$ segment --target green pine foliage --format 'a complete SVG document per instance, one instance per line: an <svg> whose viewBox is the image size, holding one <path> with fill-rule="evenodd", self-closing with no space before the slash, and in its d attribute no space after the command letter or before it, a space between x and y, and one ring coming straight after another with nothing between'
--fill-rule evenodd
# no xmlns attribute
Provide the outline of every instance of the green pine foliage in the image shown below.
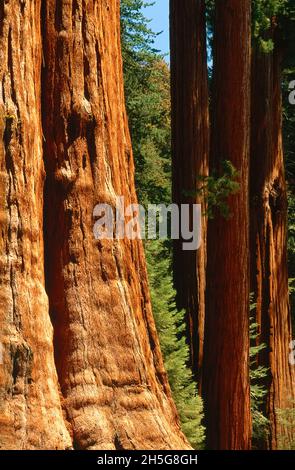
<svg viewBox="0 0 295 470"><path fill-rule="evenodd" d="M268 53L272 51L274 47L274 43L273 38L270 37L272 30L278 29L280 33L280 41L282 45L284 42L284 49L293 55L293 65L294 63L294 50L293 50L295 35L294 29L295 15L295 4L294 0L252 0L252 22L253 38L263 52Z"/></svg>
<svg viewBox="0 0 295 470"><path fill-rule="evenodd" d="M253 448L259 449L260 445L266 441L269 433L269 421L263 412L264 403L267 393L267 389L265 385L269 370L265 367L257 365L257 360L260 353L262 351L266 348L266 344L259 344L259 337L258 330L259 326L255 321L255 320L251 315L250 320L250 388L251 400L252 422L252 442ZM250 296L250 314L256 309L256 305L253 301L253 295Z"/></svg>
<svg viewBox="0 0 295 470"><path fill-rule="evenodd" d="M240 185L238 181L239 173L230 161L227 160L222 162L222 173L220 176L216 171L212 171L211 176L197 175L197 190L194 192L185 192L186 195L196 195L202 198L204 207L206 208L205 213L209 219L213 219L216 213L220 213L224 218L229 219L231 216L230 209L228 203L228 198L232 195L236 194L240 189Z"/></svg>
<svg viewBox="0 0 295 470"><path fill-rule="evenodd" d="M149 241L146 244L146 251L153 309L158 331L166 369L171 387L173 396L179 413L183 431L194 448L199 449L203 447L205 435L205 430L202 425L203 413L203 406L201 398L198 396L196 384L193 379L191 370L187 365L189 358L189 349L185 339L185 330L184 311L178 311L175 304L175 290L174 292L171 271L171 258L169 255L169 250L161 240Z"/></svg>
<svg viewBox="0 0 295 470"><path fill-rule="evenodd" d="M273 22L277 16L283 13L286 6L287 0L252 0L253 24L253 37L258 43L262 51L267 53L272 51L274 46L273 41L269 36L269 32L272 28Z"/></svg>
<svg viewBox="0 0 295 470"><path fill-rule="evenodd" d="M171 204L171 159L170 100L170 75L169 68L164 59L152 46L156 35L150 30L148 21L143 14L142 9L146 2L139 0L121 0L122 46L126 103L135 161L136 185L139 202L146 207L150 204ZM169 241L155 240L146 242L146 253L153 310L165 364L172 392L179 414L183 431L193 447L200 449L204 441L204 428L201 423L203 418L203 403L197 392L197 385L193 379L191 371L187 365L189 357L189 350L185 340L185 323L184 312L176 310L175 301L175 294L172 281L172 259Z"/></svg>
<svg viewBox="0 0 295 470"><path fill-rule="evenodd" d="M135 163L137 192L140 202L145 206L151 201L156 204L166 201L170 196L170 179L169 175L171 155L170 148L170 74L168 66L161 55L153 47L156 34L150 30L148 21L142 13L142 8L150 3L139 0L121 0L121 16L122 46L126 103L133 148Z"/></svg>

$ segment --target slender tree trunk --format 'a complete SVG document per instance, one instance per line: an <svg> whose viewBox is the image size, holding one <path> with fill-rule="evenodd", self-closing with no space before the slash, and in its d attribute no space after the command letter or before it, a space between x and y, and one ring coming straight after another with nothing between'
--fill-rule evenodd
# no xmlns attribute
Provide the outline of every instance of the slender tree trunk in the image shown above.
<svg viewBox="0 0 295 470"><path fill-rule="evenodd" d="M203 203L200 195L187 197L186 192L197 195L197 175L208 176L209 140L208 83L207 72L205 6L203 0L187 0L183 2L176 0L170 0L171 60L172 120L173 184L173 202L177 204L189 204ZM188 336L191 352L191 364L197 378L201 380L201 371L203 359L203 346L204 334L206 270L206 237L207 225L206 216L202 218L202 245L198 251L183 251L183 239L174 241L174 278L177 295L177 305L179 309L185 309L187 313L188 325Z"/></svg>
<svg viewBox="0 0 295 470"><path fill-rule="evenodd" d="M53 354L53 334L48 311L48 301L44 287L43 230L43 191L44 171L42 154L41 105L41 55L40 0L25 2L18 0L11 0L0 3L0 190L0 323L1 327L0 346L0 449L64 449L71 446L71 441L63 419Z"/></svg>
<svg viewBox="0 0 295 470"><path fill-rule="evenodd" d="M228 220L218 214L209 222L208 235L207 306L205 329L203 390L206 408L208 445L210 449L249 449L251 440L250 398L249 383L249 215L248 192L250 105L250 91L251 3L247 0L225 0L216 4L215 38L214 51L214 93L212 107L213 117L211 167L220 172L222 161L230 160L240 174L239 180L240 188L239 193L230 197L228 203L232 218Z"/></svg>
<svg viewBox="0 0 295 470"><path fill-rule="evenodd" d="M273 449L277 448L280 438L287 446L291 438L291 430L282 427L275 411L293 406L295 391L294 371L289 363L289 347L291 340L291 321L288 286L287 251L287 199L282 139L281 58L279 48L275 47L274 53L265 54L256 50L253 54L252 120L251 165L251 256L252 290L255 294L257 319L260 329L260 342L268 346L260 355L259 364L270 368L267 384L266 414L270 420L270 432L268 446Z"/></svg>
<svg viewBox="0 0 295 470"><path fill-rule="evenodd" d="M74 447L78 449L154 449L189 448L180 428L163 364L151 309L142 243L137 240L95 240L93 234L93 209L97 203L108 203L114 208L117 196L124 196L126 205L136 202L133 161L124 102L120 39L119 0L64 1L46 0L44 14L44 55L45 63L43 105L47 176L46 195L46 213L47 285L50 303L50 310L55 330L56 363L68 420L72 428Z"/></svg>

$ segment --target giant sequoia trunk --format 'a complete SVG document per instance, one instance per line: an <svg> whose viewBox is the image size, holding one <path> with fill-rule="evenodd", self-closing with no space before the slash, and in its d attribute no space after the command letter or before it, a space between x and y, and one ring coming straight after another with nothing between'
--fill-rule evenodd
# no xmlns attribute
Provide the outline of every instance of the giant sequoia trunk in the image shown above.
<svg viewBox="0 0 295 470"><path fill-rule="evenodd" d="M11 0L0 4L0 171L0 300L1 350L3 357L0 365L0 449L64 449L72 444L63 420L53 355L52 330L48 310L48 302L44 287L43 238L42 224L44 167L42 155L41 106L41 89L40 85L41 57L40 0L26 2Z"/></svg>
<svg viewBox="0 0 295 470"><path fill-rule="evenodd" d="M210 449L246 449L250 447L251 433L249 379L249 266L248 254L249 248L248 171L249 167L250 63L251 25L250 4L249 0L225 0L216 4L214 59L214 93L212 107L213 119L211 165L216 171L221 170L221 161L230 160L239 172L240 191L228 199L231 218L227 220L218 214L209 223L208 234L207 309L205 323L205 329L203 389L206 407L207 421L208 445Z"/></svg>
<svg viewBox="0 0 295 470"><path fill-rule="evenodd" d="M279 437L288 445L291 429L284 429L280 424L275 410L291 407L295 392L294 371L288 361L291 336L291 320L289 302L287 262L287 200L282 141L282 109L280 64L281 60L279 51L277 46L273 53L265 54L256 50L253 56L252 122L251 165L251 265L252 288L257 304L256 311L260 332L260 341L268 347L260 354L259 363L270 368L267 385L268 391L266 402L266 413L270 420L269 446L276 449Z"/></svg>
<svg viewBox="0 0 295 470"><path fill-rule="evenodd" d="M203 203L201 196L197 194L197 176L206 176L208 171L209 124L208 109L208 88L206 54L206 33L204 0L186 0L182 3L178 0L170 0L171 34L171 79L172 101L172 141L173 163L173 202L177 204L190 204ZM201 379L201 371L203 356L205 305L206 235L207 223L203 215L202 226L202 245L198 251L184 251L182 247L183 239L174 241L174 278L177 295L177 305L179 309L186 309L188 322L188 332L191 355L191 363L197 377ZM204 214L204 205L202 209Z"/></svg>
<svg viewBox="0 0 295 470"><path fill-rule="evenodd" d="M45 69L43 85L43 107L47 180L46 185L46 270L50 310L55 332L55 346L58 375L68 422L72 432L74 447L78 449L139 449L189 448L181 432L163 365L151 309L143 249L140 240L95 240L93 234L93 209L97 203L107 203L115 208L116 196L124 196L126 205L136 202L133 161L124 103L122 68L120 49L119 0L81 1L46 0L44 11L44 53Z"/></svg>

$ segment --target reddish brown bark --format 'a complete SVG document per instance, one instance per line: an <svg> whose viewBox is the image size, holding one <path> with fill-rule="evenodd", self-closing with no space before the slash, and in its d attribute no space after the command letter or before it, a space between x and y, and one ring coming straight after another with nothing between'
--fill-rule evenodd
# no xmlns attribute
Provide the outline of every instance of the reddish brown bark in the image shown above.
<svg viewBox="0 0 295 470"><path fill-rule="evenodd" d="M177 204L189 204L202 203L203 214L205 210L201 195L195 196L187 196L186 191L197 195L197 175L208 176L209 131L208 88L206 50L206 39L205 8L204 1L196 0L187 0L183 3L176 0L170 0L171 60L172 120L173 188L173 202ZM207 225L206 216L202 218L202 245L198 251L183 251L183 239L174 241L174 278L177 295L177 305L179 309L185 309L187 313L189 343L191 352L191 364L196 375L200 379L203 357L203 350L205 307L206 235Z"/></svg>
<svg viewBox="0 0 295 470"><path fill-rule="evenodd" d="M251 154L251 272L252 284L251 289L255 294L257 322L260 328L260 341L268 347L260 354L259 364L270 368L267 383L266 414L270 420L270 432L268 446L273 449L277 448L279 441L283 440L286 446L291 440L291 430L282 427L276 414L276 410L293 407L295 391L294 371L289 362L289 345L291 341L291 322L288 287L287 250L287 199L282 139L281 56L277 45L273 53L266 54L256 50L253 54L252 81L252 131Z"/></svg>
<svg viewBox="0 0 295 470"><path fill-rule="evenodd" d="M72 445L62 414L53 354L53 334L48 311L48 302L44 287L43 236L42 224L44 167L42 153L41 108L41 55L40 0L25 2L18 0L12 0L0 3L0 229L0 322L1 328L0 345L4 363L0 365L0 449L64 449Z"/></svg>
<svg viewBox="0 0 295 470"><path fill-rule="evenodd" d="M117 196L125 196L126 204L136 202L133 161L124 103L122 68L120 49L119 0L84 1L80 0L66 1L46 0L44 12L44 49L45 71L43 85L43 105L47 179L46 196L47 284L51 314L55 330L56 363L68 420L72 428L74 447L78 449L181 449L190 448L181 432L163 365L149 297L142 242L125 240L117 241L108 240L94 241L92 209L100 202L115 206Z"/></svg>
<svg viewBox="0 0 295 470"><path fill-rule="evenodd" d="M218 213L209 223L208 234L207 305L205 328L203 389L206 409L208 445L210 449L249 449L251 438L249 375L249 246L248 172L249 168L250 88L251 3L247 0L226 0L216 3L214 58L214 75L213 79L214 93L212 106L213 122L212 136L211 167L219 171L222 161L230 160L240 174L239 178L240 188L238 194L230 196L228 203L231 217L228 221Z"/></svg>

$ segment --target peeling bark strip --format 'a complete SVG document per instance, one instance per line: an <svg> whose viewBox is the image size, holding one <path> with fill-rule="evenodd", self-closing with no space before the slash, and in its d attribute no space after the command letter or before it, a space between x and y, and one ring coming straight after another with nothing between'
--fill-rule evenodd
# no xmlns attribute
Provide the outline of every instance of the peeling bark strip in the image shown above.
<svg viewBox="0 0 295 470"><path fill-rule="evenodd" d="M212 109L213 117L211 166L218 171L223 160L230 160L240 173L240 192L230 197L229 206L232 217L228 220L218 215L209 223L208 236L207 309L205 328L203 391L206 402L208 445L210 449L241 450L250 448L251 433L249 379L249 255L249 235L248 182L250 135L250 71L251 59L250 55L251 39L251 2L247 0L224 0L216 3L215 38L214 53L215 57L214 72L214 91Z"/></svg>
<svg viewBox="0 0 295 470"><path fill-rule="evenodd" d="M170 4L171 32L171 69L172 115L173 191L173 202L177 204L192 204L201 203L204 212L204 201L199 197L186 196L186 192L197 192L197 175L208 176L209 131L208 88L206 50L206 30L204 1L200 0L171 0ZM198 379L201 379L201 373L203 357L204 323L205 314L206 258L206 243L207 221L203 216L202 225L202 245L197 252L183 251L182 246L183 240L175 240L174 245L174 278L177 295L177 308L186 310L188 319L188 334L191 353L191 363Z"/></svg>
<svg viewBox="0 0 295 470"><path fill-rule="evenodd" d="M0 230L0 340L3 345L3 362L0 366L0 449L64 449L72 444L63 420L53 355L52 328L48 312L48 302L44 287L43 238L42 228L43 208L43 188L44 174L42 148L41 116L40 112L41 92L40 88L41 56L40 1L1 0L0 8Z"/></svg>
<svg viewBox="0 0 295 470"><path fill-rule="evenodd" d="M124 102L122 68L120 46L119 0L114 0L46 0L44 12L44 50L45 68L43 86L43 109L47 179L46 188L46 248L47 286L50 303L50 310L55 330L56 363L67 416L72 428L75 449L183 449L190 448L181 432L163 365L149 298L143 247L139 241L119 240L94 241L92 210L99 203L116 204L116 196L124 196L127 204L136 202L133 161Z"/></svg>
<svg viewBox="0 0 295 470"><path fill-rule="evenodd" d="M292 442L292 428L284 429L280 424L276 414L277 409L292 408L295 396L295 385L294 368L289 363L289 345L291 341L291 319L288 286L287 251L287 197L283 155L282 132L281 60L280 47L276 44L274 52L267 54L254 51L252 65L253 86L252 91L252 128L251 171L251 273L252 283L251 290L255 293L257 321L260 327L260 339L267 347L260 355L259 364L270 368L269 381L266 385L269 391L265 411L270 420L271 428L268 446L273 449L277 448L279 439L283 439L286 446Z"/></svg>

